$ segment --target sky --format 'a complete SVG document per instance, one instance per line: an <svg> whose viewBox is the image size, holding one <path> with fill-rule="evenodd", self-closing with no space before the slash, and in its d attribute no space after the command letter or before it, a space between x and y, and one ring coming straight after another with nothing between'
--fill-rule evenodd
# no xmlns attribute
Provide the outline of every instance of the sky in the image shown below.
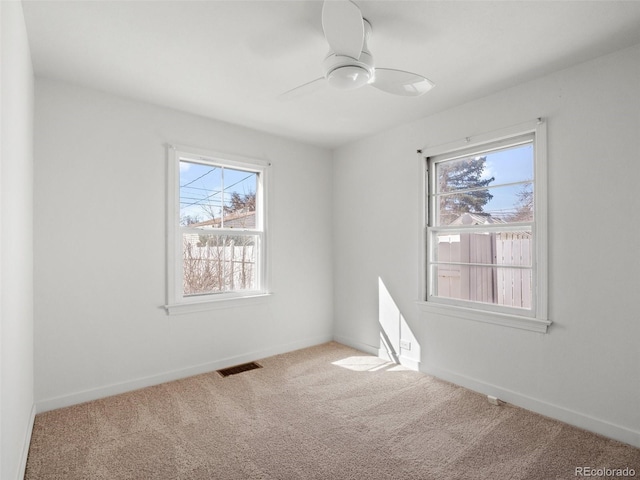
<svg viewBox="0 0 640 480"><path fill-rule="evenodd" d="M215 217L220 218L223 203L228 205L232 194L236 192L243 196L247 194L256 192L258 173L207 164L201 164L192 162L180 161L180 218L187 216L203 221Z"/></svg>

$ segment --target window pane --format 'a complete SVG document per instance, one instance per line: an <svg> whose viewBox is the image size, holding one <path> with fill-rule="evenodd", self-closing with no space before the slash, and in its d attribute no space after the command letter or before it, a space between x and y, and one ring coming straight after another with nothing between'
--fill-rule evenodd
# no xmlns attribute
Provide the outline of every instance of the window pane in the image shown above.
<svg viewBox="0 0 640 480"><path fill-rule="evenodd" d="M433 262L471 263L478 264L532 266L532 252L533 248L531 230L514 232L488 232L466 233L440 232L435 235L434 254Z"/></svg>
<svg viewBox="0 0 640 480"><path fill-rule="evenodd" d="M224 196L223 219L222 225L226 228L243 228L252 229L256 227L256 194L258 178L258 174L254 172L250 172L225 168L224 171Z"/></svg>
<svg viewBox="0 0 640 480"><path fill-rule="evenodd" d="M462 265L432 265L434 282L433 294L440 297L522 308L531 308L532 300L532 271L528 269L520 269L504 267L482 267Z"/></svg>
<svg viewBox="0 0 640 480"><path fill-rule="evenodd" d="M188 296L204 294L257 289L257 260L259 237L255 235L236 235L194 234L183 234L183 295Z"/></svg>
<svg viewBox="0 0 640 480"><path fill-rule="evenodd" d="M256 227L256 195L258 180L258 173L218 166L184 161L180 161L180 225L204 229L219 228L245 228L252 229Z"/></svg>
<svg viewBox="0 0 640 480"><path fill-rule="evenodd" d="M437 193L453 192L459 190L473 189L512 183L524 182L533 180L533 143L526 144L453 160L436 163Z"/></svg>
<svg viewBox="0 0 640 480"><path fill-rule="evenodd" d="M533 221L534 210L533 197L533 183L524 183L523 184L486 188L478 190L443 195L437 196L437 212L438 218L437 225L474 225Z"/></svg>
<svg viewBox="0 0 640 480"><path fill-rule="evenodd" d="M223 184L223 167L184 161L180 161L180 225L195 227L211 227L215 218L220 219L222 210L223 200L222 188Z"/></svg>

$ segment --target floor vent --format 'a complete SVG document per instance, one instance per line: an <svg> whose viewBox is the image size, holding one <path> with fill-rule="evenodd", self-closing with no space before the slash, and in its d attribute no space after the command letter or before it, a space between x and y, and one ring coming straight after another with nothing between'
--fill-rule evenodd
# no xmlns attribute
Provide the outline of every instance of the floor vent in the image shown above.
<svg viewBox="0 0 640 480"><path fill-rule="evenodd" d="M243 364L218 370L217 371L223 378L228 376L237 374L256 369L263 367L261 365L255 362L251 362Z"/></svg>

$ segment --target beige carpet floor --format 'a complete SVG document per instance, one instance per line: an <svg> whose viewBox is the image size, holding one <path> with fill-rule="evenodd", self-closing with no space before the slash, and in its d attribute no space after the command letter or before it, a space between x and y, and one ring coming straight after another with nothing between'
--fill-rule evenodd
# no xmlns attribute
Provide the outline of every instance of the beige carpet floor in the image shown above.
<svg viewBox="0 0 640 480"><path fill-rule="evenodd" d="M168 479L277 479L281 480L450 479L532 480L575 479L576 467L634 469L640 479L640 450L509 405L493 406L483 396L420 373L407 370L334 342L261 360L263 368L224 378L214 372L36 415L25 479Z"/></svg>

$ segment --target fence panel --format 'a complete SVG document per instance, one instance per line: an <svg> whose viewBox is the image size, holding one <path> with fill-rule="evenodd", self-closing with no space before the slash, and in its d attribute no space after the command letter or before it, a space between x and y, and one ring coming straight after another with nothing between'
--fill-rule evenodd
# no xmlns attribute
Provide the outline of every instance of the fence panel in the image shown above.
<svg viewBox="0 0 640 480"><path fill-rule="evenodd" d="M524 308L530 308L532 303L531 276L531 268L508 268L512 266L529 266L531 261L531 235L527 232L503 232L495 234L463 234L451 236L448 242L441 242L438 247L438 260L445 262L482 264L495 266L481 267L477 266L441 265L437 266L437 295L445 297Z"/></svg>

